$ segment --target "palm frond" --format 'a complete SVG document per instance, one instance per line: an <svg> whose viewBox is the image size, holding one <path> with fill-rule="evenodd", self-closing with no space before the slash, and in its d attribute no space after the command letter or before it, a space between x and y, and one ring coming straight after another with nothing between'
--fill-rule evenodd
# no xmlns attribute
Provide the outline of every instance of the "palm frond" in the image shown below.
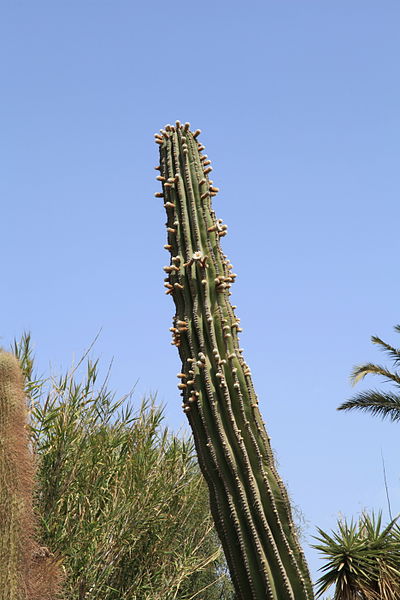
<svg viewBox="0 0 400 600"><path fill-rule="evenodd" d="M367 412L374 416L378 416L384 419L387 418L394 422L400 421L400 395L390 392L383 393L376 390L370 390L361 392L339 406L337 410L359 410Z"/></svg>
<svg viewBox="0 0 400 600"><path fill-rule="evenodd" d="M383 351L385 351L393 360L395 364L395 365L400 364L400 349L392 346L377 336L372 336L371 339L372 343L379 345Z"/></svg>
<svg viewBox="0 0 400 600"><path fill-rule="evenodd" d="M386 367L372 363L368 363L354 367L350 377L353 385L364 379L365 376L370 374L375 375L380 375L386 378L387 381L392 381L399 385L400 385L400 376L397 372L393 372L389 371Z"/></svg>

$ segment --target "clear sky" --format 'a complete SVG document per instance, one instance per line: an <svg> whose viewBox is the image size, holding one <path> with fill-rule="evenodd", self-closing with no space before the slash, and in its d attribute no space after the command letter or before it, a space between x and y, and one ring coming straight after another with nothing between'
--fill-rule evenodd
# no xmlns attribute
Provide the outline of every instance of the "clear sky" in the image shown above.
<svg viewBox="0 0 400 600"><path fill-rule="evenodd" d="M222 189L213 206L230 228L222 243L238 274L232 297L243 325L242 342L283 477L308 523L305 548L314 577L321 562L307 544L317 527L333 528L339 514L356 517L365 508L387 511L380 453L384 454L393 513L400 512L399 425L384 423L365 415L337 413L335 408L353 393L348 379L353 364L384 359L368 341L373 333L399 345L400 340L391 327L400 321L398 264L400 123L399 50L400 3L396 0L201 1L68 0L4 0L0 7L1 154L0 161L2 292L0 297L2 345L6 347L25 330L31 330L41 371L65 369L103 329L95 350L105 365L114 357L112 386L122 395L137 381L135 399L154 391L166 406L167 423L175 429L186 426L176 386L179 361L168 332L174 310L172 300L164 295L162 266L166 264L164 215L153 168L159 157L152 133L177 118L203 130L201 138L213 163L213 183Z"/></svg>

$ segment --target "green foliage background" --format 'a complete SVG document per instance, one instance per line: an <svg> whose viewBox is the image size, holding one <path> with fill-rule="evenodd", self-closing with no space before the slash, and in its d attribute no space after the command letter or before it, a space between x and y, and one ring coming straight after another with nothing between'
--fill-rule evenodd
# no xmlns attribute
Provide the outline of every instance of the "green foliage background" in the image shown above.
<svg viewBox="0 0 400 600"><path fill-rule="evenodd" d="M153 398L144 399L136 408L130 395L117 400L108 387L108 375L102 382L98 381L98 362L88 359L89 350L76 366L57 378L36 376L29 335L24 335L13 349L23 367L30 404L31 443L38 460L38 480L35 503L40 523L39 539L60 559L64 571L63 600L234 600L235 596L219 541L210 516L207 491L198 467L192 442L167 430L163 423L163 412ZM400 545L397 518L384 528L380 518L363 514L357 524L339 520L336 532L327 533L320 529L316 547L324 557L323 573L317 583L316 594L320 597L334 585L334 600L397 600L400 590Z"/></svg>
<svg viewBox="0 0 400 600"><path fill-rule="evenodd" d="M98 385L98 364L84 357L76 367L57 379L35 377L29 336L25 335L14 349L24 369L31 402L31 419L32 443L38 457L38 486L36 504L40 518L42 540L62 561L65 573L64 596L66 600L100 599L107 600L233 600L234 596L221 549L210 517L207 492L195 459L192 443L173 434L164 426L162 409L156 407L154 399L144 400L136 410L130 397L116 400L108 388L107 379ZM77 375L83 368L87 371L81 378Z"/></svg>

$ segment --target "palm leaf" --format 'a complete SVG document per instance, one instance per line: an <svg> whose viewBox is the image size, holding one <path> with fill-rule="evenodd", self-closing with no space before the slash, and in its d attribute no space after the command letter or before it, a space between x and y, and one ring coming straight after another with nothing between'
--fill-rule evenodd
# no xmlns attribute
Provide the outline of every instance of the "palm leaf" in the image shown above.
<svg viewBox="0 0 400 600"><path fill-rule="evenodd" d="M400 376L397 372L393 372L389 371L385 366L378 365L371 363L366 363L366 364L354 367L351 376L351 380L353 385L354 385L363 379L366 375L370 374L375 375L380 375L384 377L389 381L392 381L399 385L400 385Z"/></svg>
<svg viewBox="0 0 400 600"><path fill-rule="evenodd" d="M385 351L393 360L395 364L396 365L400 364L400 349L392 346L377 336L372 336L371 339L372 343L379 345L383 351ZM400 327L399 330L400 332Z"/></svg>
<svg viewBox="0 0 400 600"><path fill-rule="evenodd" d="M361 392L339 406L337 410L359 410L370 413L374 416L378 416L384 419L388 418L393 422L400 421L400 395L390 392L383 393L376 390L370 390Z"/></svg>

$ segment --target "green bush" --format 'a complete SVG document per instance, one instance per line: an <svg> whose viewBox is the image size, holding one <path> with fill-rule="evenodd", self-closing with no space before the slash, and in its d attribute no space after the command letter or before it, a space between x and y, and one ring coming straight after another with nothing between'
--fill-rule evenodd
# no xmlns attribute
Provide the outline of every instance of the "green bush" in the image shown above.
<svg viewBox="0 0 400 600"><path fill-rule="evenodd" d="M195 459L192 443L169 432L163 424L163 414L152 399L146 400L135 411L130 397L117 400L108 389L107 380L97 386L98 364L84 357L76 368L57 379L35 379L28 335L14 347L26 374L28 391L31 398L31 419L32 441L38 457L38 490L36 500L45 542L53 552L62 556L65 573L64 595L67 600L99 599L104 600L229 600L234 598L219 542L215 534L209 510L207 493ZM86 364L86 373L79 378L79 373Z"/></svg>

